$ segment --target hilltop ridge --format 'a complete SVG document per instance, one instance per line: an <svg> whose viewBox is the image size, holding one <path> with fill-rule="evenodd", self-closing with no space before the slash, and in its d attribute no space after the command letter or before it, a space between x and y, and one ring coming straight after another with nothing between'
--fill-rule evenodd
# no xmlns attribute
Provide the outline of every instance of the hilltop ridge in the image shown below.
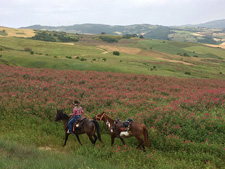
<svg viewBox="0 0 225 169"><path fill-rule="evenodd" d="M46 30L80 34L101 34L118 35L135 34L138 36L142 36L147 39L171 40L175 41L190 42L196 42L214 44L221 44L225 42L225 18L224 20L213 21L201 24L194 25L176 26L164 26L160 25L142 24L136 24L124 26L118 25L93 24L89 23L83 24L78 24L67 26L50 26L34 25L26 27L22 27L22 29Z"/></svg>

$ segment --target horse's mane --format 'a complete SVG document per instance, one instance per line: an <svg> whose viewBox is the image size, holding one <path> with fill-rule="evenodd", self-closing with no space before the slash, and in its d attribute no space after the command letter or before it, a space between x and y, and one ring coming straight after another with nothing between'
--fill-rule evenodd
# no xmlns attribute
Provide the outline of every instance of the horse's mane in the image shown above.
<svg viewBox="0 0 225 169"><path fill-rule="evenodd" d="M69 119L69 116L67 114L63 113L62 116L64 118Z"/></svg>
<svg viewBox="0 0 225 169"><path fill-rule="evenodd" d="M69 116L67 114L63 113L63 110L60 110L60 114L62 119L69 119Z"/></svg>
<svg viewBox="0 0 225 169"><path fill-rule="evenodd" d="M108 120L115 121L105 113L103 114L107 117L104 118L110 119Z"/></svg>

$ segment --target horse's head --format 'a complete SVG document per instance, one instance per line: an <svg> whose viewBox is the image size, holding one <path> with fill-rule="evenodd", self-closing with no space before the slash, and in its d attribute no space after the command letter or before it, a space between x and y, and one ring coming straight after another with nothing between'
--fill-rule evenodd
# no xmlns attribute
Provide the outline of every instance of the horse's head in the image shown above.
<svg viewBox="0 0 225 169"><path fill-rule="evenodd" d="M101 121L105 113L106 112L103 112L97 115L93 118L94 120Z"/></svg>
<svg viewBox="0 0 225 169"><path fill-rule="evenodd" d="M57 108L55 120L56 121L62 120L63 110L58 110Z"/></svg>

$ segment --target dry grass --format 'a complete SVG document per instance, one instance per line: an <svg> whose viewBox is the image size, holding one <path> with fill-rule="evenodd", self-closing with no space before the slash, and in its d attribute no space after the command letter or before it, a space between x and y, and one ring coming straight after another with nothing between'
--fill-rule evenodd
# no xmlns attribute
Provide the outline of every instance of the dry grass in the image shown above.
<svg viewBox="0 0 225 169"><path fill-rule="evenodd" d="M31 37L35 35L35 31L30 29L20 29L10 28L4 27L0 27L0 31L1 31L5 30L7 34L6 36L9 37L22 37L27 38ZM0 35L1 38L3 36L1 35Z"/></svg>
<svg viewBox="0 0 225 169"><path fill-rule="evenodd" d="M142 49L136 48L123 47L111 46L105 45L101 45L97 47L104 49L108 52L118 51L122 53L126 53L129 54L134 55L138 54L141 50Z"/></svg>
<svg viewBox="0 0 225 169"><path fill-rule="evenodd" d="M219 45L205 44L207 46L218 48L220 48L225 49L225 42Z"/></svg>
<svg viewBox="0 0 225 169"><path fill-rule="evenodd" d="M74 43L62 43L60 44L68 45L72 45L73 47Z"/></svg>

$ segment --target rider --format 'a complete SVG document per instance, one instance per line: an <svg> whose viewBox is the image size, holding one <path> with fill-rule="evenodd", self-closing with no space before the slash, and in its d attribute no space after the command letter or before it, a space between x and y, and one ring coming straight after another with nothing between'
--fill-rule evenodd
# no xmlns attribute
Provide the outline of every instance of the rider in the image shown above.
<svg viewBox="0 0 225 169"><path fill-rule="evenodd" d="M81 106L80 107L80 102L78 101L73 101L72 103L75 107L73 109L73 113L69 114L72 116L75 116L68 122L69 130L68 129L67 133L73 133L73 124L77 119L81 117L81 116L84 112Z"/></svg>

